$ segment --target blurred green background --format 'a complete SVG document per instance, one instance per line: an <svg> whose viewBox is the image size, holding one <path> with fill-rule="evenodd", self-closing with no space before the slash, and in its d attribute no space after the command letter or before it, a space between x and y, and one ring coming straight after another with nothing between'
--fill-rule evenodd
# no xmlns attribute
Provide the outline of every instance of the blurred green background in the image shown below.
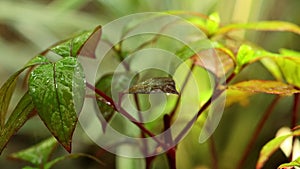
<svg viewBox="0 0 300 169"><path fill-rule="evenodd" d="M13 73L25 64L28 60L54 43L82 30L91 29L98 25L103 25L122 16L138 12L180 10L199 12L207 15L215 11L219 12L221 19L221 24L234 23L243 23L264 20L280 20L292 22L298 25L300 24L300 17L299 13L300 5L300 0L184 0L96 0L0 0L0 77L1 85ZM226 109L220 124L214 136L219 162L220 169L230 169L235 167L260 117L274 96L270 95L259 94L251 97L247 106L234 105ZM25 125L11 141L0 158L0 169L20 168L27 163L13 161L6 159L6 155L36 143L50 135L47 130L37 116L28 121ZM198 143L199 130L196 125L192 131L179 146L178 155L178 168L187 169L205 169L211 166L207 143L203 144ZM251 154L246 163L245 168L254 168L261 146L273 137L279 128L289 124L292 97L286 97L280 101L271 117L264 128ZM300 50L300 36L291 33L281 32L268 32L238 31L234 36L247 39L271 51L276 52L281 48ZM268 79L272 76L259 64L254 64L244 71L236 80L256 78L261 79ZM74 139L74 152L91 152L95 147L79 128ZM67 160L58 165L57 168L94 168L99 167L92 161L84 159L78 160ZM265 168L276 168L280 163L285 162L283 154L278 151ZM107 163L106 168L115 168L115 160L113 155L101 152L100 159ZM153 165L157 168L166 168L162 157ZM12 98L16 102L19 98L18 94ZM21 87L24 76L21 76L19 87ZM65 154L64 150L60 149L58 154ZM23 93L20 89L17 93Z"/></svg>

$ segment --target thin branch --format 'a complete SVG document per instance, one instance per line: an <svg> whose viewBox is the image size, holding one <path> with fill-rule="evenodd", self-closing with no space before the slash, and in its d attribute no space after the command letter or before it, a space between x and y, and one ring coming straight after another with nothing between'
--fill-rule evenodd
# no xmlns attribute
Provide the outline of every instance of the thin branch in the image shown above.
<svg viewBox="0 0 300 169"><path fill-rule="evenodd" d="M172 121L172 117L173 119L176 112L177 108L178 109L182 94L185 88L190 77L195 66L195 64L193 63L190 69L190 70L187 75L183 84L182 83L182 87L178 98L177 99L174 107L170 114L170 117Z"/></svg>
<svg viewBox="0 0 300 169"><path fill-rule="evenodd" d="M257 125L255 130L248 144L247 145L245 150L236 168L236 169L240 169L244 168L244 163L246 162L247 158L249 155L263 127L265 123L273 111L273 110L275 107L275 106L280 99L280 96L276 96L275 99L274 99L266 110L264 114Z"/></svg>
<svg viewBox="0 0 300 169"><path fill-rule="evenodd" d="M173 142L172 136L170 128L171 124L171 117L167 114L165 114L163 118L164 124L164 131L166 132L164 136L165 136L165 142L170 145L174 145ZM167 157L169 166L170 169L176 169L176 146L173 147L166 152Z"/></svg>
<svg viewBox="0 0 300 169"><path fill-rule="evenodd" d="M178 135L175 139L174 141L177 143L178 142L179 142L192 126L194 123L203 112L210 106L212 102L224 92L224 90L220 90L222 91L216 91L211 97L200 109L197 113L188 123L184 128Z"/></svg>
<svg viewBox="0 0 300 169"><path fill-rule="evenodd" d="M87 82L86 84L88 88L89 88L95 91L95 93L99 95L105 99L115 110L123 115L129 120L133 123L145 133L148 135L161 146L166 149L168 147L162 141L155 137L155 135L150 131L146 128L140 123L124 109L120 106L117 107L112 99L103 92L100 90L94 87L94 86Z"/></svg>
<svg viewBox="0 0 300 169"><path fill-rule="evenodd" d="M212 134L210 138L208 141L209 141L208 144L209 142L209 147L211 155L212 168L214 169L218 169L218 159L217 152L215 144L215 141Z"/></svg>
<svg viewBox="0 0 300 169"><path fill-rule="evenodd" d="M295 93L297 94L294 94L294 101L292 110L291 123L291 129L295 128L297 125L298 117L297 113L298 115L299 105L299 101L300 95L299 93ZM293 147L291 152L290 159L288 160L292 161L293 157ZM294 145L295 141L296 138L294 136L293 139L292 145Z"/></svg>

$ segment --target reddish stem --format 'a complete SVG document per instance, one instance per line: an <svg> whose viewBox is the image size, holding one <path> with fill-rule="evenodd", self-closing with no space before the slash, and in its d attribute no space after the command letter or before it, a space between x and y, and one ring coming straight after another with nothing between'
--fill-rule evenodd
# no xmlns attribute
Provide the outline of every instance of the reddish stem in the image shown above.
<svg viewBox="0 0 300 169"><path fill-rule="evenodd" d="M276 105L280 98L280 96L276 96L276 97L269 106L265 112L261 119L257 125L255 130L248 144L247 145L245 150L236 168L238 169L242 169L249 155L263 127L265 123L269 117Z"/></svg>
<svg viewBox="0 0 300 169"><path fill-rule="evenodd" d="M171 125L171 117L167 114L165 114L163 119L164 123L164 131L166 132L164 136L165 136L165 140L167 144L172 145L174 145L173 142L171 131L169 129ZM167 151L166 155L167 155L168 162L170 169L176 169L176 146L173 147Z"/></svg>
<svg viewBox="0 0 300 169"><path fill-rule="evenodd" d="M86 84L88 88L89 88L95 91L95 93L104 98L115 110L123 115L138 127L145 133L148 135L161 146L166 149L168 147L163 142L156 137L155 136L153 133L146 128L140 123L124 109L120 106L117 107L112 99L103 92L100 90L94 87L94 86L87 82Z"/></svg>
<svg viewBox="0 0 300 169"><path fill-rule="evenodd" d="M215 92L211 97L200 109L197 113L188 123L178 135L175 139L174 142L179 142L192 126L199 116L210 106L213 101L221 95L224 91L225 90L219 90Z"/></svg>
<svg viewBox="0 0 300 169"><path fill-rule="evenodd" d="M217 152L215 144L215 140L214 139L212 134L209 140L209 145L211 156L212 162L211 160L212 164L212 168L214 169L218 169L218 159Z"/></svg>
<svg viewBox="0 0 300 169"><path fill-rule="evenodd" d="M294 94L294 101L292 110L291 123L291 129L295 128L297 126L297 122L298 118L297 115L299 108L299 99L300 95L299 93L295 93L297 94ZM289 160L292 161L293 157L293 150L292 148L291 154ZM297 138L293 137L293 140L292 145L294 145L295 139Z"/></svg>
<svg viewBox="0 0 300 169"><path fill-rule="evenodd" d="M182 83L182 87L178 98L177 99L174 107L170 114L170 115L171 121L173 117L174 119L174 116L176 112L176 111L178 108L181 98L181 96L185 88L190 77L195 66L195 64L193 63L190 69L190 70L187 75L183 84Z"/></svg>

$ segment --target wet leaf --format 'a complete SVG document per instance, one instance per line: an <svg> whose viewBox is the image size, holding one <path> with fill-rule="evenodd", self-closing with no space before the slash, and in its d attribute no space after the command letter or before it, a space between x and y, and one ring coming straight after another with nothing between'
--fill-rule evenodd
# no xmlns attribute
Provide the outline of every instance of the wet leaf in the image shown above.
<svg viewBox="0 0 300 169"><path fill-rule="evenodd" d="M12 154L8 157L15 159L18 159L29 162L35 165L35 166L39 166L44 164L49 160L50 156L54 150L57 146L58 145L56 139L52 137L50 138L45 140L36 145L33 146L21 151Z"/></svg>
<svg viewBox="0 0 300 169"><path fill-rule="evenodd" d="M43 64L48 62L48 61L45 57L41 56L36 56L38 57L35 57L26 64L23 68L16 72L4 83L0 89L0 129L3 128L4 124L5 124L6 116L11 98L14 91L18 76L26 69L33 66Z"/></svg>
<svg viewBox="0 0 300 169"><path fill-rule="evenodd" d="M241 82L228 86L229 89L233 90L237 90L249 92L260 93L276 94L281 95L291 95L295 93L300 93L300 90L295 89L293 86L286 84L282 82L277 81L259 80L248 80L250 81L245 81Z"/></svg>
<svg viewBox="0 0 300 169"><path fill-rule="evenodd" d="M133 94L136 93L144 94L157 93L166 93L175 94L179 94L176 89L175 83L173 79L169 77L154 77L156 78L151 78L147 80L137 84L133 86L129 89L129 93Z"/></svg>
<svg viewBox="0 0 300 169"><path fill-rule="evenodd" d="M57 43L59 44L52 45L54 46L50 48L50 50L59 55L63 57L78 57L78 55L94 58L95 58L95 51L101 36L101 27L99 26L92 31L86 31L78 35L73 38Z"/></svg>
<svg viewBox="0 0 300 169"><path fill-rule="evenodd" d="M29 87L30 95L32 96L34 104L36 107L39 115L43 121L50 131L65 148L69 153L71 150L71 145L72 135L74 131L77 121L77 115L81 110L85 94L85 80L82 68L76 59L72 57L67 57L54 63L42 65L33 70L30 75L29 82Z"/></svg>
<svg viewBox="0 0 300 169"><path fill-rule="evenodd" d="M3 129L1 130L0 137L0 153L1 153L9 140L30 117L31 112L34 110L34 107L31 96L27 93L21 98L21 99L13 111L9 118L5 124Z"/></svg>
<svg viewBox="0 0 300 169"><path fill-rule="evenodd" d="M300 167L300 157L298 158L297 159L293 161L288 163L282 164L277 168L280 169L288 169L290 167Z"/></svg>
<svg viewBox="0 0 300 169"><path fill-rule="evenodd" d="M299 136L300 134L300 130L295 130L293 133L282 136L277 137L273 139L263 146L263 147L260 152L259 158L256 165L256 169L261 169L263 167L265 163L275 151L279 149L281 144L288 138L291 136Z"/></svg>
<svg viewBox="0 0 300 169"><path fill-rule="evenodd" d="M253 30L260 31L285 31L292 32L298 34L300 34L300 27L292 23L280 21L262 21L260 22L252 23L248 23L232 24L225 26L219 29L216 34L225 34L231 31L243 29Z"/></svg>

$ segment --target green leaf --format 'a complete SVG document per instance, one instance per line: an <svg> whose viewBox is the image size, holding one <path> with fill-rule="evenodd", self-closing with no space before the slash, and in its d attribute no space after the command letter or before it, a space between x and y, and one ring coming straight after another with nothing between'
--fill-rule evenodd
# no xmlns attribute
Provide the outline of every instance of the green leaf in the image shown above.
<svg viewBox="0 0 300 169"><path fill-rule="evenodd" d="M69 153L71 150L71 145L72 135L74 131L77 121L77 115L81 110L83 103L85 95L85 80L82 68L80 64L76 58L71 57L67 57L54 63L42 65L38 67L31 72L29 80L29 87L30 95L32 96L34 104L36 107L39 115L46 125L50 131L65 148Z"/></svg>
<svg viewBox="0 0 300 169"><path fill-rule="evenodd" d="M280 54L284 56L300 56L300 52L298 51L291 50L289 49L285 49L283 48L279 50Z"/></svg>
<svg viewBox="0 0 300 169"><path fill-rule="evenodd" d="M289 167L300 167L300 157L298 158L297 159L293 161L288 163L282 164L277 168L280 169L287 169Z"/></svg>
<svg viewBox="0 0 300 169"><path fill-rule="evenodd" d="M277 57L273 59L275 60L275 61L279 67L286 81L290 84L294 85L298 87L300 87L300 58L298 57Z"/></svg>
<svg viewBox="0 0 300 169"><path fill-rule="evenodd" d="M13 93L16 85L17 79L20 73L24 71L24 69L21 69L12 75L3 85L0 90L0 123L1 123L0 128L1 130L4 126L5 122L9 104Z"/></svg>
<svg viewBox="0 0 300 169"><path fill-rule="evenodd" d="M156 78L151 78L147 80L137 84L129 88L129 93L132 94L138 93L142 94L161 93L167 93L176 94L178 95L179 93L177 92L175 83L173 79L168 77L154 77Z"/></svg>
<svg viewBox="0 0 300 169"><path fill-rule="evenodd" d="M299 136L300 134L300 130L295 130L293 133L282 136L277 137L273 139L263 146L263 147L260 152L259 158L256 165L256 169L261 169L264 165L265 163L274 152L279 149L280 145L288 138L291 136Z"/></svg>
<svg viewBox="0 0 300 169"><path fill-rule="evenodd" d="M104 165L102 166L106 165L101 161L95 157L91 155L87 154L79 153L73 153L75 154L70 154L60 157L57 158L49 162L48 162L44 165L44 169L50 169L56 164L59 162L60 162L67 159L75 159L81 157L85 157L93 160L100 165Z"/></svg>
<svg viewBox="0 0 300 169"><path fill-rule="evenodd" d="M57 146L58 145L56 140L54 140L56 139L52 137L40 142L40 143L26 149L12 154L9 157L16 159L18 159L29 162L35 165L35 166L39 166L44 164L49 160L50 156L54 150Z"/></svg>
<svg viewBox="0 0 300 169"><path fill-rule="evenodd" d="M28 166L26 166L21 169L40 169L40 168Z"/></svg>
<svg viewBox="0 0 300 169"><path fill-rule="evenodd" d="M26 120L30 118L31 114L31 113L34 109L34 107L31 96L27 92L21 99L17 105L14 110L5 124L4 128L1 130L0 137L0 153L1 153L9 140L18 130L25 122Z"/></svg>
<svg viewBox="0 0 300 169"><path fill-rule="evenodd" d="M42 56L36 56L26 64L23 68L16 72L4 83L0 89L0 129L4 127L5 122L9 104L13 93L14 91L18 76L26 69L33 66L43 64L49 61L44 57Z"/></svg>
<svg viewBox="0 0 300 169"><path fill-rule="evenodd" d="M86 31L68 40L63 41L56 44L51 47L50 50L59 55L63 57L77 57L80 52L82 56L91 57L91 58L95 58L95 51L101 36L101 27L99 26L92 31Z"/></svg>
<svg viewBox="0 0 300 169"><path fill-rule="evenodd" d="M286 135L278 137L277 137L268 142L262 149L260 153L259 160L258 160L256 165L256 169L259 169L263 167L265 163L269 158L280 146L286 139L292 135L293 134L288 134L290 135Z"/></svg>
<svg viewBox="0 0 300 169"><path fill-rule="evenodd" d="M241 45L238 51L236 58L237 65L235 69L235 73L237 73L241 70L243 66L247 64L256 58L257 56L256 52L251 46L243 44L244 45Z"/></svg>
<svg viewBox="0 0 300 169"><path fill-rule="evenodd" d="M271 73L275 79L279 81L283 81L283 76L279 67L276 63L274 59L272 58L264 58L260 60L261 62L266 68Z"/></svg>
<svg viewBox="0 0 300 169"><path fill-rule="evenodd" d="M214 34L218 30L220 22L220 17L218 13L216 12L215 12L211 14L210 13L209 17L206 22L206 27L208 31L209 35L210 35Z"/></svg>
<svg viewBox="0 0 300 169"><path fill-rule="evenodd" d="M241 82L228 86L229 89L233 90L237 90L249 92L258 93L266 93L270 94L287 95L291 95L295 93L300 93L300 90L295 89L293 86L286 84L282 82L277 81L261 80L248 80L250 81L245 81Z"/></svg>
<svg viewBox="0 0 300 169"><path fill-rule="evenodd" d="M300 27L292 23L280 21L263 21L254 23L249 23L231 24L220 28L216 34L225 34L231 31L243 29L246 29L260 31L285 31L292 32L298 34L300 34Z"/></svg>

